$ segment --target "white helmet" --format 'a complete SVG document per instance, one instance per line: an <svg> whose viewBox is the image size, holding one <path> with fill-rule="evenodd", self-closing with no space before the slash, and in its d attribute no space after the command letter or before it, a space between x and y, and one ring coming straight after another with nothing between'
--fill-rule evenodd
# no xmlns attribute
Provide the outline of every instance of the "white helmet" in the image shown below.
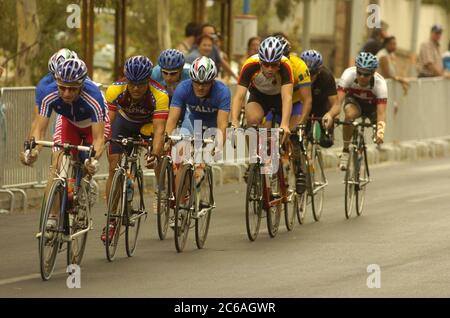
<svg viewBox="0 0 450 318"><path fill-rule="evenodd" d="M280 61L283 55L283 51L284 47L282 43L275 37L267 37L260 45L258 55L260 60L263 62L271 63Z"/></svg>
<svg viewBox="0 0 450 318"><path fill-rule="evenodd" d="M215 79L217 75L217 69L215 64L213 60L205 56L201 56L194 60L190 68L189 75L192 81L202 83L209 82Z"/></svg>
<svg viewBox="0 0 450 318"><path fill-rule="evenodd" d="M78 58L77 53L66 48L62 48L52 55L48 62L48 67L49 71L53 74L55 74L55 72L59 63L63 62L68 59Z"/></svg>

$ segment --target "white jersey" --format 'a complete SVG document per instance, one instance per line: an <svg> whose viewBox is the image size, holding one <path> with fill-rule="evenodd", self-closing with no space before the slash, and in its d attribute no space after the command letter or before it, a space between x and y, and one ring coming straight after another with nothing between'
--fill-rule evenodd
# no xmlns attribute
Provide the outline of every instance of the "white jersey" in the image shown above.
<svg viewBox="0 0 450 318"><path fill-rule="evenodd" d="M387 103L388 92L387 91L387 85L385 80L379 73L375 72L374 76L369 86L365 87L361 87L358 83L356 78L357 76L357 70L356 65L345 70L340 79L338 85L338 91L344 91L347 96L353 97L367 103L375 105L385 103Z"/></svg>

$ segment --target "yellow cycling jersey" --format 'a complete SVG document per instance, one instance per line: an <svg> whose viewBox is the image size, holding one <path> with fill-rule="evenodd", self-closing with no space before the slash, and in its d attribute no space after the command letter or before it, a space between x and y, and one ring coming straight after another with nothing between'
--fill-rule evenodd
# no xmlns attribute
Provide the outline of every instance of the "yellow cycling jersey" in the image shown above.
<svg viewBox="0 0 450 318"><path fill-rule="evenodd" d="M306 64L298 55L291 53L289 56L289 60L291 64L293 72L294 82L293 103L298 103L301 99L301 95L298 88L305 86L311 86L311 80L310 73Z"/></svg>
<svg viewBox="0 0 450 318"><path fill-rule="evenodd" d="M127 81L118 81L109 86L105 95L109 110L113 111L118 110L122 116L126 119L133 122L148 122L154 119L167 119L169 110L169 98L168 94L162 86L153 80L150 80L148 89L143 98L137 102L133 100L127 88Z"/></svg>

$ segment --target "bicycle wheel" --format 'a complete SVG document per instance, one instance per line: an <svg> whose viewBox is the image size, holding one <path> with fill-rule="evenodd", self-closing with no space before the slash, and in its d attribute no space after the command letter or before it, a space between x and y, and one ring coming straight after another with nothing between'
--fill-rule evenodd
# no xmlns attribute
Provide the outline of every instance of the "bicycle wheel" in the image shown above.
<svg viewBox="0 0 450 318"><path fill-rule="evenodd" d="M69 214L70 235L73 235L79 232L90 228L91 216L91 207L88 198L88 192L87 188L90 184L84 179L82 179L75 199L74 200L74 213ZM84 254L87 240L88 232L86 232L74 238L69 244L67 251L67 265L74 264L80 265Z"/></svg>
<svg viewBox="0 0 450 318"><path fill-rule="evenodd" d="M247 185L246 198L246 224L247 234L250 241L254 241L258 235L261 221L262 213L262 183L263 185L262 176L258 164L250 164L248 171Z"/></svg>
<svg viewBox="0 0 450 318"><path fill-rule="evenodd" d="M113 261L117 248L120 235L121 228L122 222L122 218L124 214L125 208L124 185L125 177L122 170L118 169L115 173L112 180L108 203L108 210L107 214L105 232L106 230L106 241L105 239L106 255L109 262ZM111 239L109 233L113 231Z"/></svg>
<svg viewBox="0 0 450 318"><path fill-rule="evenodd" d="M357 168L358 174L354 176L358 180L358 184L356 188L356 193L355 197L356 205L356 212L359 217L362 214L365 200L366 187L369 181L368 165L366 153L364 150L358 157L358 170Z"/></svg>
<svg viewBox="0 0 450 318"><path fill-rule="evenodd" d="M157 221L158 233L160 240L164 240L167 233L170 215L170 200L172 197L172 181L173 173L169 158L164 156L161 167L161 173L159 179L158 185L157 202Z"/></svg>
<svg viewBox="0 0 450 318"><path fill-rule="evenodd" d="M211 168L207 166L204 171L205 177L200 186L200 188L197 192L196 201L195 206L200 215L198 217L195 221L195 230L196 244L198 249L202 249L204 245L207 238L212 210L213 205L214 207L213 190L213 181Z"/></svg>
<svg viewBox="0 0 450 318"><path fill-rule="evenodd" d="M40 272L43 280L49 280L54 270L56 260L56 256L60 247L62 244L62 239L61 235L57 230L60 226L60 211L62 207L64 196L64 186L62 181L58 179L59 180L54 180L47 197L42 213L42 219L40 229L40 234L38 242L40 265ZM52 211L58 215L56 229L47 229L47 223Z"/></svg>
<svg viewBox="0 0 450 318"><path fill-rule="evenodd" d="M175 245L177 252L183 252L187 239L190 227L191 219L191 212L194 207L195 195L192 191L193 187L193 172L191 169L190 165L184 165L180 173L180 182L176 198L176 204L174 213L175 221L174 235L175 239Z"/></svg>
<svg viewBox="0 0 450 318"><path fill-rule="evenodd" d="M280 221L281 217L281 202L274 206L270 207L266 210L267 214L267 225L269 234L273 239L277 235ZM279 178L277 174L272 174L269 179L270 189L270 200L279 199L281 191Z"/></svg>
<svg viewBox="0 0 450 318"><path fill-rule="evenodd" d="M288 203L285 203L285 214L284 212L285 220L285 224L288 231L292 231L294 227L295 223L295 217L297 213L298 206L298 202L296 197L295 186L295 175L293 167L293 164L290 160L285 167L285 171L284 173L288 180L287 184L288 192Z"/></svg>
<svg viewBox="0 0 450 318"><path fill-rule="evenodd" d="M345 215L348 220L351 217L355 200L355 172L354 151L352 150L349 154L349 158L345 175Z"/></svg>
<svg viewBox="0 0 450 318"><path fill-rule="evenodd" d="M324 195L324 186L326 182L323 169L323 163L321 151L317 149L314 144L312 157L313 159L312 186L314 195L314 206L312 210L314 219L317 223L319 221L322 214L323 209Z"/></svg>
<svg viewBox="0 0 450 318"><path fill-rule="evenodd" d="M141 223L142 218L145 214L145 208L143 198L143 174L142 170L137 168L134 162L134 170L132 165L132 171L134 171L134 181L132 185L133 189L132 188L133 197L126 200L127 203L125 222L126 227L125 234L126 252L128 257L132 257L135 251Z"/></svg>

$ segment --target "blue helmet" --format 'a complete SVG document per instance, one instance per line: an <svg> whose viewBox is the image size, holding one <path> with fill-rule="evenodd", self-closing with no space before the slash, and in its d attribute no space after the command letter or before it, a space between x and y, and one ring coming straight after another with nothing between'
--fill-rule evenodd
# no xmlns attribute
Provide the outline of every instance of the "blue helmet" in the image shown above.
<svg viewBox="0 0 450 318"><path fill-rule="evenodd" d="M125 62L124 69L124 74L128 81L133 82L141 82L149 79L152 73L153 65L149 58L142 56L132 56Z"/></svg>
<svg viewBox="0 0 450 318"><path fill-rule="evenodd" d="M283 55L283 50L284 48L281 42L275 37L267 37L260 45L258 55L260 60L263 62L271 63L280 61Z"/></svg>
<svg viewBox="0 0 450 318"><path fill-rule="evenodd" d="M163 69L171 70L180 69L184 66L185 62L184 54L180 51L175 49L168 49L163 51L162 51L159 57L158 61L158 65Z"/></svg>
<svg viewBox="0 0 450 318"><path fill-rule="evenodd" d="M307 50L302 52L300 56L303 61L305 62L308 67L309 71L313 73L317 72L322 65L323 64L323 60L322 56L318 51L314 50Z"/></svg>
<svg viewBox="0 0 450 318"><path fill-rule="evenodd" d="M356 58L356 66L359 68L366 69L371 71L375 71L377 69L378 65L378 61L376 57L372 54L368 52L360 52Z"/></svg>
<svg viewBox="0 0 450 318"><path fill-rule="evenodd" d="M66 59L65 61L58 64L55 74L56 79L61 82L65 84L77 86L81 86L86 78L88 74L87 65L80 59L74 58Z"/></svg>

